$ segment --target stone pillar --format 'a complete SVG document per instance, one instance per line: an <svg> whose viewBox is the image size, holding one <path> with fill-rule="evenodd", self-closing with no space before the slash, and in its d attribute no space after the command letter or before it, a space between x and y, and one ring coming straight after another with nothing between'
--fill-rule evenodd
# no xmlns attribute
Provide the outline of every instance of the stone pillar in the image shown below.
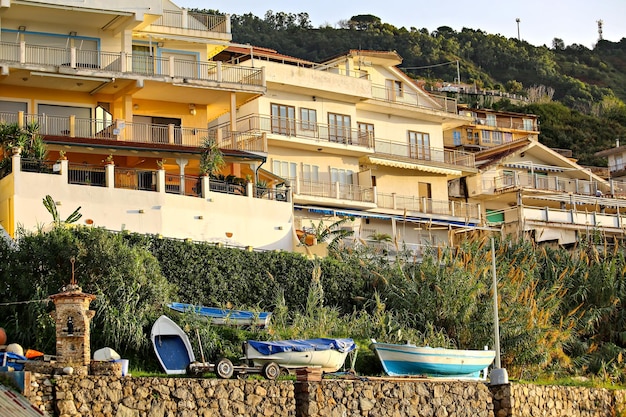
<svg viewBox="0 0 626 417"><path fill-rule="evenodd" d="M96 297L95 295L83 293L72 277L71 283L64 288L63 292L49 296L55 304L55 310L52 314L55 320L56 330L56 349L57 363L73 367L75 374L84 375L88 374L89 366L91 361L90 342L90 322L96 312L89 309L89 305Z"/></svg>

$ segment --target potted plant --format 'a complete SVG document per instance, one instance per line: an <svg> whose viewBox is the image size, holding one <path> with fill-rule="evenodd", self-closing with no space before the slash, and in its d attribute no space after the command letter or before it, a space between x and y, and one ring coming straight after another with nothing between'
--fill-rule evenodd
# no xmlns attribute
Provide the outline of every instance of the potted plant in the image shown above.
<svg viewBox="0 0 626 417"><path fill-rule="evenodd" d="M109 154L102 162L108 165L110 165L114 164L113 154Z"/></svg>

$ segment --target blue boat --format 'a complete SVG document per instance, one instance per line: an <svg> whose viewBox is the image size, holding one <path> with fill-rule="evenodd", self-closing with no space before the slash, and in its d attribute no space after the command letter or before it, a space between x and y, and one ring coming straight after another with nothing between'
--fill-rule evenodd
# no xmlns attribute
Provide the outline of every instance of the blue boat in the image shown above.
<svg viewBox="0 0 626 417"><path fill-rule="evenodd" d="M268 325L271 316L271 312L256 312L208 307L197 305L182 303L171 303L167 305L172 310L183 313L193 313L205 317L210 320L212 324L223 325L227 324L239 326L255 326L264 327Z"/></svg>
<svg viewBox="0 0 626 417"><path fill-rule="evenodd" d="M168 374L185 374L190 363L194 362L195 358L191 344L187 335L176 323L166 316L162 315L155 322L152 328L151 335L151 339L155 352L160 363L164 370Z"/></svg>
<svg viewBox="0 0 626 417"><path fill-rule="evenodd" d="M418 376L463 379L475 379L486 378L485 374L481 375L481 371L489 367L495 359L495 350L462 350L441 348L421 347L410 344L399 344L379 343L373 340L371 346L381 363L385 372L391 376Z"/></svg>

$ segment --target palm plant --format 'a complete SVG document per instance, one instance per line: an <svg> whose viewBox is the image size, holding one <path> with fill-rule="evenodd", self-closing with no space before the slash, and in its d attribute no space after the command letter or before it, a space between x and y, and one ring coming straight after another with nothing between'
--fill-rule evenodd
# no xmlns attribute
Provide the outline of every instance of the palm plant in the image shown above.
<svg viewBox="0 0 626 417"><path fill-rule="evenodd" d="M205 137L201 146L200 169L200 174L213 176L217 175L226 163L223 154L214 137Z"/></svg>
<svg viewBox="0 0 626 417"><path fill-rule="evenodd" d="M340 242L344 239L353 235L354 231L342 228L344 224L355 219L350 217L346 217L332 223L326 227L322 219L316 226L312 222L313 234L315 235L318 242L327 242L328 244L329 251L337 251Z"/></svg>

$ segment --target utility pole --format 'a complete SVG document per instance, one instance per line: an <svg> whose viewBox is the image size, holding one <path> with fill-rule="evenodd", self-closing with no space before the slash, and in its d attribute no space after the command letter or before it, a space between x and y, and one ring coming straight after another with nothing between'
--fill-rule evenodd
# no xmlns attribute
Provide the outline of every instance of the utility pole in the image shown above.
<svg viewBox="0 0 626 417"><path fill-rule="evenodd" d="M518 41L521 41L520 32L520 27L519 27L521 19L520 18L516 18L517 28L518 37Z"/></svg>

